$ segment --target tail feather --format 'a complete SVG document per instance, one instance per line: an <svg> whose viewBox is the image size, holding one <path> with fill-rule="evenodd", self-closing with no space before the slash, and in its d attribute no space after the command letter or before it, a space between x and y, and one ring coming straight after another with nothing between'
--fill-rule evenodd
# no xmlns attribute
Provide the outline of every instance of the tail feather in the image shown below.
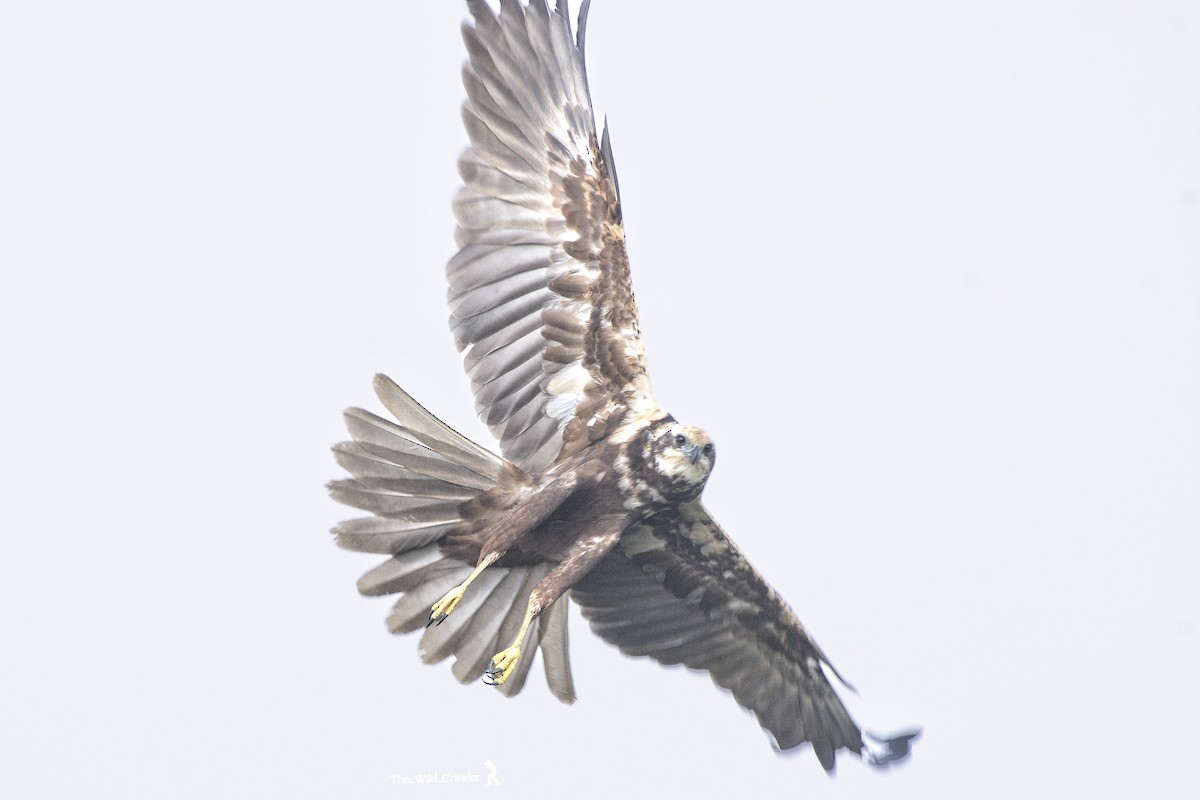
<svg viewBox="0 0 1200 800"><path fill-rule="evenodd" d="M524 619L527 598L545 573L544 569L528 569L517 589L518 602L512 604L501 625L497 642L501 647L507 647L515 638ZM505 683L496 688L503 694L510 697L516 694L523 688L534 654L531 647L528 655L520 659ZM530 626L528 641L539 642L541 620L536 618Z"/></svg>
<svg viewBox="0 0 1200 800"><path fill-rule="evenodd" d="M544 670L549 688L558 699L567 703L573 702L575 694L568 656L568 627L567 604L563 602L553 604L541 620L542 632L540 647Z"/></svg>
<svg viewBox="0 0 1200 800"><path fill-rule="evenodd" d="M477 615L472 620L471 625L455 654L457 659L451 669L457 680L464 684L477 680L487 666L491 657L508 643L500 644L500 629L504 619L504 614ZM519 591L529 567L519 567L507 570L501 582L493 592L496 608L511 607L521 602Z"/></svg>
<svg viewBox="0 0 1200 800"><path fill-rule="evenodd" d="M390 421L362 409L349 409L344 416L353 441L334 446L335 459L353 477L330 482L329 489L335 500L376 515L343 522L333 529L338 546L351 550L392 555L390 559L367 572L357 583L363 595L401 594L386 621L391 633L408 633L425 627L431 605L468 575L473 565L441 553L440 539L461 522L460 505L497 484L512 466L445 425L382 374L375 379L375 393L399 422ZM432 664L454 655L453 674L461 683L479 679L492 656L512 642L521 624L530 592L549 570L548 564L514 567L491 566L476 579L452 614L440 625L424 630L420 644L421 659ZM566 703L575 700L567 646L567 597L562 598L531 625L528 650L509 679L497 689L509 697L522 689L537 649L541 649L548 683L555 696Z"/></svg>
<svg viewBox="0 0 1200 800"><path fill-rule="evenodd" d="M352 551L383 554L396 554L421 547L436 541L454 526L455 522L419 522L391 517L380 517L376 516L341 522L333 529L338 546Z"/></svg>
<svg viewBox="0 0 1200 800"><path fill-rule="evenodd" d="M458 507L461 501L448 501L412 496L370 486L352 479L330 481L329 487L332 497L339 502L385 517L396 517L415 522L459 522Z"/></svg>
<svg viewBox="0 0 1200 800"><path fill-rule="evenodd" d="M427 625L431 606L451 589L462 581L471 569L463 564L459 570L446 570L417 587L402 595L393 606L387 620L388 631L394 634L406 633L423 629Z"/></svg>
<svg viewBox="0 0 1200 800"><path fill-rule="evenodd" d="M456 463L484 475L498 477L504 466L503 460L445 425L385 375L377 374L373 384L376 394L385 407L395 416L400 426L418 440L437 452L444 453L446 446L459 454Z"/></svg>
<svg viewBox="0 0 1200 800"><path fill-rule="evenodd" d="M404 436L404 429L363 409L350 408L343 415L352 438L367 450L419 477L434 478L462 487L483 491L494 486L499 476L499 467L494 474L490 472L481 473L469 466L447 460L454 455L454 451L442 454Z"/></svg>
<svg viewBox="0 0 1200 800"><path fill-rule="evenodd" d="M441 554L436 544L430 544L420 548L393 555L391 559L380 564L363 575L359 580L357 586L360 593L369 596L383 595L409 591L425 582L435 574L452 566Z"/></svg>
<svg viewBox="0 0 1200 800"><path fill-rule="evenodd" d="M504 576L502 573L485 570L472 584L453 613L441 623L427 628L421 638L419 648L420 657L427 664L437 663L452 655L462 642L472 619L491 598L493 592Z"/></svg>
<svg viewBox="0 0 1200 800"><path fill-rule="evenodd" d="M423 476L397 463L395 451L388 451L363 445L356 442L346 442L334 446L335 457L339 464L365 485L426 498L466 500L473 496L476 490L443 480Z"/></svg>

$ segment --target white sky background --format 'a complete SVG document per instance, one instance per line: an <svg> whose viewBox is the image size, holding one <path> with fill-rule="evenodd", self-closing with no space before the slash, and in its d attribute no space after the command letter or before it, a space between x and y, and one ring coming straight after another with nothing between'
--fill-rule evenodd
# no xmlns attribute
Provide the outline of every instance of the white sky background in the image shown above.
<svg viewBox="0 0 1200 800"><path fill-rule="evenodd" d="M752 15L727 4L595 1L588 44L594 98L611 122L641 316L658 398L679 417L708 429L721 449L706 503L860 690L851 707L868 730L926 727L911 762L884 775L845 759L831 782L809 752L780 758L753 721L704 677L625 658L571 619L578 703L564 708L545 691L539 666L516 701L418 663L415 638L385 634L386 601L358 598L353 581L379 559L335 550L326 529L355 512L328 501L321 484L339 474L327 448L344 437L339 411L352 403L376 409L369 379L384 370L450 424L487 443L445 321L443 264L453 251L450 202L461 148L459 2L60 3L43 0L0 7L0 362L5 548L0 567L2 793L14 797L426 797L475 795L484 786L400 787L389 776L497 771L504 795L663 796L927 797L1194 797L1200 691L1200 2L760 2Z"/></svg>

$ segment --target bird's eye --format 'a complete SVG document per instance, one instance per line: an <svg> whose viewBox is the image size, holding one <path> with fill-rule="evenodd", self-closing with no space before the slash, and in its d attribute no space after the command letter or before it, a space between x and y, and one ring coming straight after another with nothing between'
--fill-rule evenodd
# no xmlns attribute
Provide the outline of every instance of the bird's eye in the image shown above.
<svg viewBox="0 0 1200 800"><path fill-rule="evenodd" d="M674 444L678 447L682 447L688 442L685 436L681 434L677 434L674 439Z"/></svg>
<svg viewBox="0 0 1200 800"><path fill-rule="evenodd" d="M702 449L703 454L711 456L713 452L713 445L710 443L704 445Z"/></svg>

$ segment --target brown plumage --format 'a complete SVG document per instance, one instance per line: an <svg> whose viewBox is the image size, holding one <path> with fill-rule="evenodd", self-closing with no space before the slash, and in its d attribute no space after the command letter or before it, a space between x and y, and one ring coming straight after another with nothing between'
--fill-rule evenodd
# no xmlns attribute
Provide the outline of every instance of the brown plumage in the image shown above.
<svg viewBox="0 0 1200 800"><path fill-rule="evenodd" d="M598 135L589 99L582 53L587 4L582 8L578 41L573 38L564 1L552 12L546 3L502 0L498 17L483 0L469 1L474 23L463 28L469 59L463 73L467 96L462 115L472 144L459 161L463 187L454 203L459 251L447 266L452 331L464 357L479 411L499 441L502 459L447 428L388 379L378 375L375 389L396 423L355 408L346 413L352 441L334 447L339 462L353 477L330 484L335 499L374 514L336 527L339 546L391 556L358 582L363 594L401 594L387 623L398 634L425 627L420 647L427 662L455 656L454 675L465 682L483 675L508 695L521 690L531 659L522 648L540 647L551 691L568 703L575 699L566 646L568 596L576 599L595 632L628 653L705 670L755 716L783 751L809 742L827 771L842 748L880 766L905 757L912 733L867 746L825 674L833 669L787 605L752 567L700 504L699 497L715 462L715 449L704 431L678 422L655 402L650 387L626 252L620 202L607 130Z"/></svg>

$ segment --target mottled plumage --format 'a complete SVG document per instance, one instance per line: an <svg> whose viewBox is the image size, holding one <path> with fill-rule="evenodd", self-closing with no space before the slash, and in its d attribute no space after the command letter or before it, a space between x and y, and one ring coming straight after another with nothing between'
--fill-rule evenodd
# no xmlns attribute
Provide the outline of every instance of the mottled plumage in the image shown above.
<svg viewBox="0 0 1200 800"><path fill-rule="evenodd" d="M482 0L469 0L474 23L462 27L467 49L463 118L471 145L458 162L463 185L454 203L459 251L447 267L452 332L464 356L479 412L499 441L501 458L448 429L387 378L378 375L375 389L396 423L355 408L345 415L353 441L334 447L338 461L353 477L330 484L334 499L374 514L336 527L338 545L391 557L358 581L363 594L400 594L387 624L397 634L425 627L420 650L426 662L455 656L453 672L463 682L483 675L508 695L521 690L531 661L522 648L540 647L550 688L564 702L575 699L567 650L567 597L575 597L595 632L627 653L706 671L755 716L783 751L809 742L827 771L842 748L880 766L906 756L912 733L867 746L825 673L837 674L786 603L750 565L698 501L715 461L715 448L703 430L678 422L655 402L650 387L626 252L621 207L608 132L597 132L582 59L587 2L574 40L565 1L552 11L544 1L501 0L499 16Z"/></svg>

